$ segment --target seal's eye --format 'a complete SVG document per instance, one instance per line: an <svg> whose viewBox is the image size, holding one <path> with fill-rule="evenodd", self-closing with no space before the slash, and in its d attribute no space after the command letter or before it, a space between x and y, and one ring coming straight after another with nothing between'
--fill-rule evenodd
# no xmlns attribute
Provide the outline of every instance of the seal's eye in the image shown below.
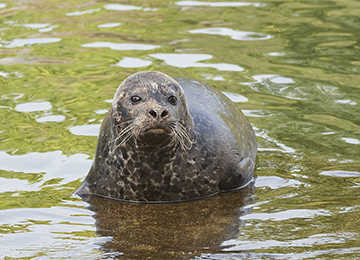
<svg viewBox="0 0 360 260"><path fill-rule="evenodd" d="M133 103L137 103L141 101L142 100L141 97L140 97L136 95L135 95L130 98Z"/></svg>
<svg viewBox="0 0 360 260"><path fill-rule="evenodd" d="M176 105L177 102L177 98L175 96L171 96L168 98L168 102L173 105Z"/></svg>

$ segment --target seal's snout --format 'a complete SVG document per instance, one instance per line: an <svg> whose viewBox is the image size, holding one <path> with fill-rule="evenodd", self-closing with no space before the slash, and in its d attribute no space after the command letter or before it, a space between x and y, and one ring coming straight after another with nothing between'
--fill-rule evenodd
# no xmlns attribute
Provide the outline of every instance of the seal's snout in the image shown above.
<svg viewBox="0 0 360 260"><path fill-rule="evenodd" d="M160 118L162 118L166 117L169 113L167 110L159 111L154 110L150 110L149 113L152 117L156 119L160 116Z"/></svg>

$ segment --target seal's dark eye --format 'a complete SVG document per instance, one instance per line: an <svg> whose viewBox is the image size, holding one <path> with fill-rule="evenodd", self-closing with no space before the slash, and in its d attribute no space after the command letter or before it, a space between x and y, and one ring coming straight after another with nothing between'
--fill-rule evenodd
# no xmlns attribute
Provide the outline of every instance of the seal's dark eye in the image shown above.
<svg viewBox="0 0 360 260"><path fill-rule="evenodd" d="M136 95L135 95L130 98L133 103L137 103L141 101L142 100L141 97L140 97Z"/></svg>
<svg viewBox="0 0 360 260"><path fill-rule="evenodd" d="M168 98L168 102L173 105L176 105L177 102L177 98L175 96L171 96Z"/></svg>

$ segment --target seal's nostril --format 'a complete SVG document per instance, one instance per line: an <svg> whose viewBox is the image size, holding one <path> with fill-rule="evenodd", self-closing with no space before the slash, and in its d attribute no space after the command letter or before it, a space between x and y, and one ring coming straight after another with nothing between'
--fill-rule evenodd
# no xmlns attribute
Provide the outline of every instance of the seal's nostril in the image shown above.
<svg viewBox="0 0 360 260"><path fill-rule="evenodd" d="M156 118L157 114L154 110L150 110L152 111L149 111L149 114L155 118Z"/></svg>
<svg viewBox="0 0 360 260"><path fill-rule="evenodd" d="M166 110L165 110L161 113L161 117L166 117L164 116L168 115L168 111Z"/></svg>

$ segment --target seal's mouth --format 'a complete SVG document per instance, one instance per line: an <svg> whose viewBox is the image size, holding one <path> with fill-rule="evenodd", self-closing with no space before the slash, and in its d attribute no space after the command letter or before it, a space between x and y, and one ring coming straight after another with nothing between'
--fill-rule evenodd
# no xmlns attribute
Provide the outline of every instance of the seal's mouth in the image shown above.
<svg viewBox="0 0 360 260"><path fill-rule="evenodd" d="M155 125L151 125L146 127L142 129L141 134L142 135L150 134L159 135L168 135L172 133L172 128L162 124L157 124Z"/></svg>
<svg viewBox="0 0 360 260"><path fill-rule="evenodd" d="M170 143L173 138L172 129L161 125L155 125L157 126L146 127L148 128L143 128L139 136L139 141L144 144L148 146L162 146L167 144Z"/></svg>
<svg viewBox="0 0 360 260"><path fill-rule="evenodd" d="M143 132L142 135L148 135L146 134L156 135L160 135L169 134L169 131L167 131L161 128L151 128L153 129L148 129Z"/></svg>

